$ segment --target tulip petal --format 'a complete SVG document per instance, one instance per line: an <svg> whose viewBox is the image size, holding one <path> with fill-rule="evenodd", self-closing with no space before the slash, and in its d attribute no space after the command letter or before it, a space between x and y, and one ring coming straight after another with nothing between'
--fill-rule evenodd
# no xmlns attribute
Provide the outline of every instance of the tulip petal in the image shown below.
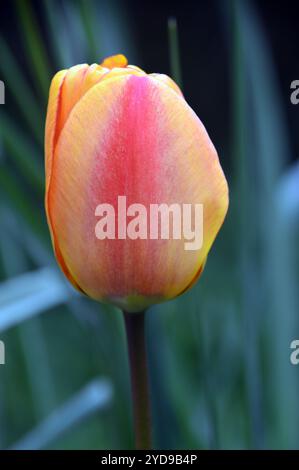
<svg viewBox="0 0 299 470"><path fill-rule="evenodd" d="M48 218L50 232L55 254L58 261L65 275L78 290L82 291L70 274L62 256L58 245L55 240L51 219L48 208L48 192L51 178L54 150L62 128L66 121L70 112L76 103L80 98L94 83L98 82L102 75L109 71L95 64L89 67L86 65L80 65L67 70L63 70L57 73L52 81L49 95L49 99L45 135L45 156L46 184L45 205Z"/></svg>
<svg viewBox="0 0 299 470"><path fill-rule="evenodd" d="M48 106L47 115L46 127L45 132L45 163L47 179L46 180L46 190L48 189L51 173L52 159L54 151L55 141L56 125L58 118L58 109L60 100L62 84L67 73L67 70L62 70L55 75L52 81L50 89Z"/></svg>
<svg viewBox="0 0 299 470"><path fill-rule="evenodd" d="M76 104L92 86L99 82L109 70L96 64L89 66L86 63L72 67L68 70L62 85L61 101L56 131L57 135L57 140L66 122L71 111Z"/></svg>
<svg viewBox="0 0 299 470"><path fill-rule="evenodd" d="M113 69L115 67L126 67L128 64L127 58L122 54L118 54L116 55L115 55L105 58L101 65L109 69Z"/></svg>
<svg viewBox="0 0 299 470"><path fill-rule="evenodd" d="M167 85L180 95L182 96L182 93L179 87L171 78L164 74L153 73L149 75L151 76L150 77L156 78L155 79L160 81L166 85Z"/></svg>

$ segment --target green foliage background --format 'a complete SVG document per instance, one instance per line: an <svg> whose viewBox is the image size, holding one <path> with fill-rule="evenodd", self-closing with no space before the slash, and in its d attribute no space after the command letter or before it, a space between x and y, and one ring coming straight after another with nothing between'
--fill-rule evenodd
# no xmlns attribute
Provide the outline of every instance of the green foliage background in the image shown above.
<svg viewBox="0 0 299 470"><path fill-rule="evenodd" d="M219 1L225 19L230 46L233 113L231 156L233 169L229 176L231 201L228 217L213 249L201 280L192 290L174 301L152 308L147 317L147 336L149 348L156 448L299 448L298 406L299 370L290 364L290 342L298 336L298 272L299 166L291 163L289 137L281 105L281 98L266 36L251 1ZM131 448L133 444L127 358L122 318L116 309L95 303L76 294L61 275L53 258L43 207L44 176L43 169L43 129L50 79L57 70L82 62L95 62L118 50L134 58L138 53L131 40L123 2L98 2L91 0L41 1L49 41L47 45L31 0L15 1L16 22L22 38L24 55L21 60L15 55L9 39L0 32L0 76L6 85L7 104L0 108L0 212L1 228L0 251L0 337L6 345L6 366L0 366L0 448L100 448ZM169 21L170 62L174 78L180 79L178 44L175 23Z"/></svg>

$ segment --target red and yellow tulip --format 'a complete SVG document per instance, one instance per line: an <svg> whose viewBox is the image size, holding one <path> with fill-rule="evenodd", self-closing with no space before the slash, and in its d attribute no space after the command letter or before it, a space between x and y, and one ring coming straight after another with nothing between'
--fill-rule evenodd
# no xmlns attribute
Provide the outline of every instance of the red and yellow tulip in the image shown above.
<svg viewBox="0 0 299 470"><path fill-rule="evenodd" d="M152 304L173 298L187 290L201 274L210 248L224 220L228 206L228 187L214 147L202 123L186 102L178 86L167 75L146 73L138 67L127 65L126 57L119 55L105 59L101 65L78 65L57 73L51 83L45 135L46 171L46 211L56 258L63 272L75 287L94 299L113 303L128 311L139 311ZM198 251L185 251L184 240L120 239L99 241L95 236L95 208L100 203L109 203L116 207L118 195L125 195L129 204L139 203L147 207L151 204L200 203L204 208L203 246Z"/></svg>

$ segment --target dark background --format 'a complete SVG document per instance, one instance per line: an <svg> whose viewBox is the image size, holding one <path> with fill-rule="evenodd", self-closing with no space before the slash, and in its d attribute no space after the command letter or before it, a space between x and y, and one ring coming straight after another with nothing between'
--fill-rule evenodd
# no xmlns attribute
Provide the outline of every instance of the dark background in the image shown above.
<svg viewBox="0 0 299 470"><path fill-rule="evenodd" d="M230 52L231 38L227 32L231 27L226 8L230 0L184 1L135 1L122 1L121 15L128 25L130 39L133 44L133 53L129 60L150 72L170 73L168 46L167 19L174 16L178 23L183 84L185 96L205 124L218 148L224 147L224 157L229 160L228 149L232 132L230 127L232 94L231 59ZM290 104L290 83L299 76L299 66L297 49L299 4L295 1L250 0L250 4L254 5L269 43L279 86L283 99L284 112L291 135L292 155L299 155L298 109ZM0 27L2 32L9 40L12 48L20 64L26 69L22 39L19 26L16 21L15 3L1 0L1 8ZM47 45L49 38L45 27L43 2L33 0L32 6L40 23L41 33ZM109 2L98 0L98 7ZM56 0L63 6L64 1ZM55 62L52 57L52 64L55 68ZM119 52L112 50L110 54Z"/></svg>

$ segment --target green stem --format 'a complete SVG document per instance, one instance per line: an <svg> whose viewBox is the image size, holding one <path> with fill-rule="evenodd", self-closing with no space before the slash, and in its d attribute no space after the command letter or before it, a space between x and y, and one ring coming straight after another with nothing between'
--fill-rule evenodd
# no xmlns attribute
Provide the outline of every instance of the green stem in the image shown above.
<svg viewBox="0 0 299 470"><path fill-rule="evenodd" d="M131 313L123 312L124 316L128 347L129 357L133 406L136 449L151 449L151 426L150 405L147 362L145 338L145 312Z"/></svg>

